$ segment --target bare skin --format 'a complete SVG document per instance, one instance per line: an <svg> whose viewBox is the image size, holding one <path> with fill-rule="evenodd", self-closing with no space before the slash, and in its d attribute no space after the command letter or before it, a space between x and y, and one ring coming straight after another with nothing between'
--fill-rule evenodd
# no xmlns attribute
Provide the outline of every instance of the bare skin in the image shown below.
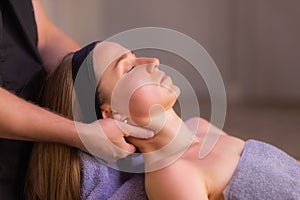
<svg viewBox="0 0 300 200"><path fill-rule="evenodd" d="M216 145L210 153L203 159L198 159L200 147L201 147L205 134L219 134L219 128L208 133L208 128L212 125L205 120L200 118L196 118L192 119L199 122L199 128L197 131L197 137L191 145L178 160L168 166L158 170L146 173L145 180L146 189L149 199L223 199L223 192L230 180L235 170L240 158L245 142L237 138L230 136L223 132L222 132ZM162 137L165 142L167 134L170 136L170 142L173 135L168 132L168 128L166 128L160 132L150 141L135 139L129 139L129 141L136 145L144 153L145 153L157 150L158 146ZM152 160L145 159L145 166L152 164ZM175 120L173 122L179 124Z"/></svg>
<svg viewBox="0 0 300 200"><path fill-rule="evenodd" d="M77 51L80 47L74 40L64 33L50 20L46 14L44 9L40 1L41 0L32 0L37 27L38 35L38 50L41 57L43 61L43 64L47 72L50 73L54 71L61 61L65 55L71 52Z"/></svg>
<svg viewBox="0 0 300 200"><path fill-rule="evenodd" d="M152 58L138 58L119 45L107 42L98 45L95 49L94 54L95 64L94 62L95 70L101 70L101 64L97 64L97 58L102 58L100 63L106 62L104 58L108 58L117 52L123 51L123 59L119 62L113 62L107 68L104 73L99 86L104 94L108 94L107 99L111 99L113 92L135 90L130 97L129 106L130 116L126 116L122 106L116 106L121 110L114 110L128 119L129 123L133 123L139 126L145 126L153 130L157 130L157 134L152 138L147 140L128 137L127 140L134 145L144 154L146 174L145 184L147 193L149 199L181 199L223 199L223 191L230 180L239 161L245 142L237 138L232 137L226 134L217 128L209 129L211 124L204 120L199 118L195 118L190 120L185 124L172 108L179 94L178 88L173 84L171 79L167 77L158 69L159 61ZM204 159L199 159L199 152L204 136L208 134L221 134L220 138L211 152ZM177 150L189 144L181 141L188 141L192 134L188 127L193 128L198 122L197 137L190 140L192 143L182 155ZM113 118L111 100L101 105L102 115L106 118ZM173 146L165 151L160 151L156 154L155 152L165 147L175 138L178 133L180 137ZM118 98L124 100L124 96L117 96ZM152 113L154 105L158 106ZM143 87L138 86L142 81ZM167 164L164 160L168 160Z"/></svg>
<svg viewBox="0 0 300 200"><path fill-rule="evenodd" d="M101 61L122 50L124 55L120 62L106 62L111 64L105 70L102 78L105 82L100 82L99 87L103 94L107 94L108 101L101 105L102 115L106 118L114 118L116 113L130 123L140 126L149 128L156 131L156 135L152 138L147 140L128 137L127 140L138 148L143 153L145 164L145 184L147 195L150 200L173 199L171 200L194 199L208 199L213 200L224 199L224 191L230 182L240 160L245 145L245 141L227 134L203 119L199 118L193 118L185 122L178 116L172 108L179 94L178 88L173 84L172 80L163 73L158 67L159 61L152 58L138 58L128 50L114 43L107 42L97 47L93 58L97 58L98 53L102 56ZM218 135L219 139L206 157L200 159L199 154L201 147L206 145L204 138L210 137ZM129 97L129 105L121 104L126 97ZM99 66L94 64L97 72ZM118 98L113 99L112 94ZM122 102L116 102L120 98ZM126 109L130 109L128 114ZM116 57L121 56L119 53Z"/></svg>

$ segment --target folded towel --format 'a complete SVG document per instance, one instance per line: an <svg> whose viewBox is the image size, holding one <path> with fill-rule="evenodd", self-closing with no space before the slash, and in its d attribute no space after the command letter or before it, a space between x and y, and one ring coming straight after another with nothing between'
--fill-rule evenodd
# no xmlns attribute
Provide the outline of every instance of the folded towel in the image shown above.
<svg viewBox="0 0 300 200"><path fill-rule="evenodd" d="M264 199L273 200L300 200L300 165L296 160L277 148L269 144L253 140L248 140L245 145L241 158L233 176L228 186L225 191L225 200L260 200Z"/></svg>
<svg viewBox="0 0 300 200"><path fill-rule="evenodd" d="M79 155L81 159L81 194L83 200L108 200L106 199L115 200L142 200L147 199L145 190L144 185L144 174L132 174L118 171L106 165L95 158L80 151Z"/></svg>
<svg viewBox="0 0 300 200"><path fill-rule="evenodd" d="M125 182L123 184L109 199L110 200L147 200L147 198L144 186L144 175L142 174L135 174L135 175Z"/></svg>

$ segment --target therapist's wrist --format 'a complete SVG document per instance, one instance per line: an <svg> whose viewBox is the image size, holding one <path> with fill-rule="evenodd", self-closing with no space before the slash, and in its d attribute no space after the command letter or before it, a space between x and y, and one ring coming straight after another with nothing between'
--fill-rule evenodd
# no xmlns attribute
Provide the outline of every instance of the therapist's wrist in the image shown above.
<svg viewBox="0 0 300 200"><path fill-rule="evenodd" d="M68 127L69 134L68 132L69 136L65 138L67 139L66 140L65 144L66 144L73 147L80 149L82 151L87 152L87 150L82 142L82 140L80 138L79 131L77 130L81 129L77 127L80 127L86 129L88 129L89 125L84 123L72 121L70 120L68 123L69 129Z"/></svg>
<svg viewBox="0 0 300 200"><path fill-rule="evenodd" d="M89 125L80 122L76 122L72 120L64 118L59 116L59 118L52 120L49 121L47 132L45 136L41 141L55 142L64 144L73 147L77 148L83 151L87 151L86 150L80 138L78 131L78 126L86 127Z"/></svg>

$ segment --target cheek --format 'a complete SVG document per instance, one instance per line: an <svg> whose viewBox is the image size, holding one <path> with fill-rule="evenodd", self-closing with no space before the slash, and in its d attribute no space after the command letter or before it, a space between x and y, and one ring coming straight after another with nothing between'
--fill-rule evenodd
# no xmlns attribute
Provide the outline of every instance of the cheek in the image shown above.
<svg viewBox="0 0 300 200"><path fill-rule="evenodd" d="M106 73L102 78L100 84L98 86L104 94L105 96L106 94L106 99L110 100L116 84L118 82L118 78L119 78L118 74ZM110 101L109 102L110 104Z"/></svg>
<svg viewBox="0 0 300 200"><path fill-rule="evenodd" d="M160 105L164 110L168 110L173 107L174 104L176 100L177 99L175 95L165 88L155 85L148 85L140 88L135 91L132 95L129 102L129 109L131 118L136 124L141 125L145 125L149 123L149 112L152 106L156 105Z"/></svg>

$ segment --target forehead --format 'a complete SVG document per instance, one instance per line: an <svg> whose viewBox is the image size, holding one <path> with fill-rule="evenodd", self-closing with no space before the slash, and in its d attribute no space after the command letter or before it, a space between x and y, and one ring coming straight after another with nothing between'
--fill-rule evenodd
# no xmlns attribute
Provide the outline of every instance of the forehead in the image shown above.
<svg viewBox="0 0 300 200"><path fill-rule="evenodd" d="M95 46L95 47L93 51L93 63L96 77L101 77L101 76L107 67L109 66L120 57L125 54L131 51L128 49L116 43L112 42L105 42L107 41L99 43Z"/></svg>

